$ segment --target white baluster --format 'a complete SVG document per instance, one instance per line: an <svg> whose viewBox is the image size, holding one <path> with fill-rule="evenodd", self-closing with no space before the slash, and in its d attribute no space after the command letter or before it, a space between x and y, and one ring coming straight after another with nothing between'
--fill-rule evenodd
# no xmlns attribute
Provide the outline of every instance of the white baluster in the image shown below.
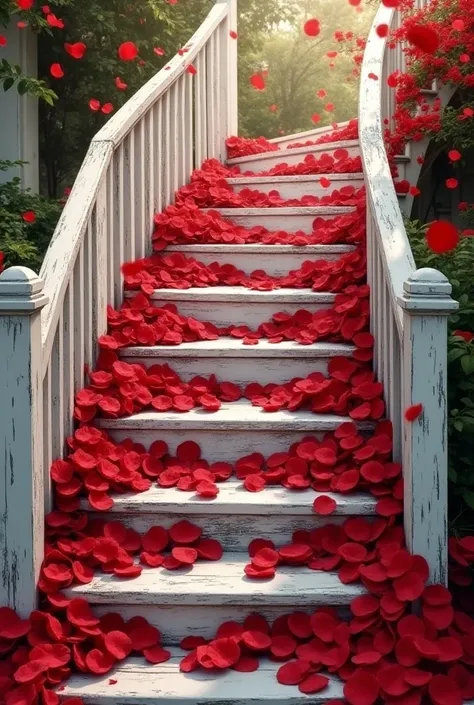
<svg viewBox="0 0 474 705"><path fill-rule="evenodd" d="M397 300L403 311L403 379L402 402L404 410L414 404L423 404L423 414L412 423L404 421L404 440L403 463L405 496L404 501L404 514L406 539L409 550L413 553L422 555L429 562L431 582L446 584L447 578L447 474L448 470L447 441L447 318L459 306L450 296L452 288L445 276L436 270L429 268L424 268L415 272L404 284L404 295Z"/></svg>
<svg viewBox="0 0 474 705"><path fill-rule="evenodd" d="M195 167L199 168L208 156L207 125L206 95L207 77L207 57L206 48L199 52L196 63L197 71L195 86L195 120L196 124L195 135Z"/></svg>
<svg viewBox="0 0 474 705"><path fill-rule="evenodd" d="M44 507L42 389L41 309L47 304L48 299L43 293L43 282L32 270L22 267L11 267L0 274L0 378L2 382L2 402L0 406L0 455L3 465L2 491L0 495L0 552L2 557L0 593L0 604L14 607L25 618L37 605L36 586L44 550Z"/></svg>

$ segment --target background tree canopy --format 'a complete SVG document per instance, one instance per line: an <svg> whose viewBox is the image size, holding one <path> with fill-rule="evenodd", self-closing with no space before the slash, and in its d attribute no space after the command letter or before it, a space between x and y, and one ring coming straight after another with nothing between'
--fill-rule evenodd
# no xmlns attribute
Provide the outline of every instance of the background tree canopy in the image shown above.
<svg viewBox="0 0 474 705"><path fill-rule="evenodd" d="M39 77L52 87L58 97L52 106L42 100L40 108L42 191L56 198L73 182L91 139L108 117L101 112L93 112L89 106L90 99L112 104L115 111L189 40L213 4L213 0L179 0L175 5L162 0L97 0L61 0L55 4L55 11L64 23L64 29L50 29L39 34ZM272 136L309 129L316 126L310 117L316 113L322 115L318 126L355 117L357 110L357 80L352 74L354 63L346 43L336 44L333 33L338 30L366 36L373 14L369 5L361 14L344 0L238 0L239 92L240 133L246 136ZM117 47L126 40L133 40L139 48L139 61L123 62L117 57ZM303 21L310 17L319 18L321 30L319 37L309 38L302 31ZM265 91L258 91L250 86L249 76L263 68L268 68ZM80 61L64 52L65 43L84 42L88 49ZM52 63L60 63L65 74L64 78L54 79L49 72ZM118 89L115 82L118 76L128 87L124 90ZM317 98L316 91L323 88L328 92L325 98ZM336 49L339 54L330 60L325 54ZM328 102L334 104L334 112L323 111ZM166 53L162 56L157 55L154 50L160 48Z"/></svg>

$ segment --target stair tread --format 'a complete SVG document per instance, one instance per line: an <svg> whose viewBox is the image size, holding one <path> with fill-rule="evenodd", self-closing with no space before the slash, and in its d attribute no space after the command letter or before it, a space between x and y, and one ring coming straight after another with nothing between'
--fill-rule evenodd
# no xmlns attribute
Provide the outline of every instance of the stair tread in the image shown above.
<svg viewBox="0 0 474 705"><path fill-rule="evenodd" d="M97 574L90 583L85 585L80 584L66 589L65 594L70 597L84 597L93 604L204 605L211 606L219 604L256 606L261 605L347 605L356 597L367 592L361 583L345 585L341 582L337 573L311 570L305 566L279 566L274 578L266 580L255 580L245 577L244 568L250 561L248 553L226 553L220 561L199 561L190 568L169 571L163 568L144 568L140 576L129 580L106 574Z"/></svg>
<svg viewBox="0 0 474 705"><path fill-rule="evenodd" d="M364 181L364 177L362 172L356 172L354 173L334 173L307 175L266 176L245 176L226 178L226 182L231 185L237 185L245 183L273 183L277 184L282 183L296 183L308 181L318 183L323 176L331 181L347 181L352 179Z"/></svg>
<svg viewBox="0 0 474 705"><path fill-rule="evenodd" d="M213 287L191 287L187 289L170 289L166 288L156 289L150 299L190 301L209 301L263 303L271 303L275 302L311 304L324 303L333 303L337 294L326 292L317 292L310 289L303 289L283 288L267 291L259 291L240 286L217 286ZM125 297L132 298L136 295L137 291L125 291Z"/></svg>
<svg viewBox="0 0 474 705"><path fill-rule="evenodd" d="M240 480L230 479L222 483L218 483L219 495L213 500L204 500L194 493L182 491L176 488L162 488L155 485L145 492L121 494L113 497L115 503L109 512L121 514L148 514L152 513L179 514L208 514L273 516L276 512L287 515L315 516L312 507L315 498L322 495L332 497L337 502L337 508L329 519L335 516L367 516L375 514L376 498L368 494L359 492L345 495L328 492L317 492L311 489L303 490L292 490L279 486L270 486L261 492L249 492L244 489ZM84 497L81 501L81 509L90 511L90 506Z"/></svg>
<svg viewBox="0 0 474 705"><path fill-rule="evenodd" d="M306 254L309 256L316 256L324 254L340 254L355 251L355 245L343 244L315 245L304 245L300 246L290 245L245 244L241 245L227 244L198 244L190 243L185 245L171 245L166 248L166 254L171 251L195 253L210 253L229 254L242 253L251 255L254 254L283 254L287 255L300 254Z"/></svg>
<svg viewBox="0 0 474 705"><path fill-rule="evenodd" d="M244 208L240 207L230 208L205 208L199 209L205 212L216 211L224 217L241 216L253 216L257 217L264 216L281 216L283 219L291 216L302 215L317 217L319 215L328 214L335 215L351 213L356 210L355 206L336 206L321 205L317 206L302 206L286 207L286 206L262 208L250 207Z"/></svg>
<svg viewBox="0 0 474 705"><path fill-rule="evenodd" d="M133 658L104 676L96 677L74 674L66 681L60 694L61 698L80 697L95 705L123 703L141 705L155 705L157 701L198 705L253 705L257 703L295 705L311 701L315 703L329 703L334 700L343 698L343 682L334 676L330 675L328 687L318 694L303 695L296 686L283 686L278 683L276 673L282 664L261 658L259 670L244 674L231 670L218 673L201 670L190 673L180 673L179 664L186 652L178 648L169 648L172 658L167 662L156 665L145 663L144 659ZM117 684L109 685L109 678L117 679Z"/></svg>
<svg viewBox="0 0 474 705"><path fill-rule="evenodd" d="M105 429L143 430L150 429L197 429L213 431L234 430L238 431L253 430L266 431L290 431L311 433L335 430L341 423L354 421L348 416L341 416L333 414L315 414L308 410L267 412L245 400L229 403L223 402L220 409L213 413L200 408L194 408L184 413L172 411L160 412L149 411L137 413L127 417L114 419L96 418L96 425ZM375 424L371 421L355 422L360 430L372 430Z"/></svg>
<svg viewBox="0 0 474 705"><path fill-rule="evenodd" d="M247 156L228 159L225 163L230 166L237 166L241 164L247 164L256 161L269 159L277 157L281 157L281 163L284 163L286 158L291 155L298 155L310 153L323 153L332 152L338 149L344 149L359 146L359 140L341 140L337 141L313 145L309 145L302 147L259 153Z"/></svg>
<svg viewBox="0 0 474 705"><path fill-rule="evenodd" d="M287 357L290 353L294 358L313 358L341 356L351 356L356 347L348 344L318 342L307 345L301 345L294 341L282 341L278 343L271 343L265 339L260 340L257 345L244 345L241 339L223 337L216 340L205 341L185 342L177 346L134 346L123 348L119 351L120 357L171 357L175 358L180 357L218 357L273 358Z"/></svg>

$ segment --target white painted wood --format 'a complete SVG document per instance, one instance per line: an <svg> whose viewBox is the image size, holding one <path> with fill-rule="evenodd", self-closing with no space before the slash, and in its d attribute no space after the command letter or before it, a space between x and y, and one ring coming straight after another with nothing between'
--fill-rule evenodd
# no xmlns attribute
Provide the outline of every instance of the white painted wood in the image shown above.
<svg viewBox="0 0 474 705"><path fill-rule="evenodd" d="M301 607L323 605L349 605L352 599L367 592L360 583L343 585L336 573L312 570L301 566L280 566L273 579L257 581L245 577L244 568L249 561L248 553L228 553L219 561L199 561L191 567L170 571L160 568L144 568L141 575L133 579L123 580L113 575L97 574L90 584L69 587L63 592L70 597L84 597L92 604L108 604L118 611L124 603L139 605L189 605L201 610L219 605L230 605L245 606L250 610L261 605L296 606Z"/></svg>
<svg viewBox="0 0 474 705"><path fill-rule="evenodd" d="M2 128L0 132L0 152L2 160L19 161L23 163L6 171L0 171L0 185L15 177L20 177L24 189L29 188L36 194L39 190L39 160L38 117L38 99L32 95L20 95L15 88L1 92L0 99L0 111ZM7 43L1 47L1 56L14 66L20 66L24 75L37 77L37 33L17 26L17 16L7 14L7 26L2 25L1 33L6 37Z"/></svg>
<svg viewBox="0 0 474 705"><path fill-rule="evenodd" d="M43 282L32 270L22 267L11 267L0 274L0 378L2 382L2 402L0 406L0 456L2 463L0 502L0 540L1 562L0 604L16 609L22 617L27 617L36 605L36 585L43 556L44 529L43 416L42 392L43 372L41 362L41 310L47 303Z"/></svg>
<svg viewBox="0 0 474 705"><path fill-rule="evenodd" d="M293 314L303 308L310 311L316 311L329 308L335 300L335 294L317 292L307 289L280 289L272 291L255 291L240 287L221 287L193 288L187 290L169 289L157 289L151 298L152 304L159 307L165 302L172 302L177 305L180 315L196 317L201 320L210 321L219 326L240 325L247 325L255 328L263 322L268 321L276 312L283 311ZM126 297L132 297L135 292L126 292Z"/></svg>
<svg viewBox="0 0 474 705"><path fill-rule="evenodd" d="M404 282L416 268L408 240L394 187L383 139L383 120L385 116L379 108L389 90L385 80L390 72L382 74L384 55L392 53L387 49L387 41L377 35L376 28L381 24L391 25L397 12L393 9L381 5L374 20L368 39L361 71L361 78L359 100L359 128L361 153L368 197L368 207L374 219L376 231L374 235L377 250L381 251L383 268L386 277L393 306L397 298L402 295ZM401 335L401 312L397 312L397 327ZM376 81L369 79L370 72L378 76L380 80ZM373 281L369 280L369 284L373 289ZM380 333L376 330L376 337Z"/></svg>
<svg viewBox="0 0 474 705"><path fill-rule="evenodd" d="M291 144L297 141L315 140L332 132L334 129L332 125L328 125L322 127L316 128L306 131L290 135L286 135L270 139L269 142L276 144L282 149L285 149L288 144ZM342 129L348 126L349 121L348 121L337 124L337 129Z"/></svg>
<svg viewBox="0 0 474 705"><path fill-rule="evenodd" d="M120 352L120 358L130 363L137 363L149 366L166 362L186 381L197 375L208 377L217 371L219 379L224 379L243 386L256 380L263 384L272 383L284 383L296 377L306 377L313 372L321 372L327 375L328 363L333 356L351 357L355 348L349 345L318 343L310 345L299 345L293 341L284 341L278 344L273 344L264 339L255 346L243 345L241 340L220 338L214 341L201 341L194 343L185 343L179 346L159 346L123 348Z"/></svg>
<svg viewBox="0 0 474 705"><path fill-rule="evenodd" d="M227 183L233 187L233 191L238 193L244 189L256 190L267 194L273 191L277 191L282 199L299 199L308 195L321 197L330 194L335 190L348 186L360 188L364 185L363 174L349 174L327 174L323 176L331 182L331 187L325 188L319 183L323 175L270 176L266 177L257 176L251 177L235 177L226 179Z"/></svg>
<svg viewBox="0 0 474 705"><path fill-rule="evenodd" d="M423 413L414 423L405 423L403 460L405 497L405 532L407 544L411 551L424 556L430 565L430 582L447 584L447 479L448 475L447 432L447 317L458 309L458 304L450 296L452 288L445 276L436 270L425 268L417 271L407 280L403 297L399 297L399 304L403 312L404 332L403 351L403 407L407 408L413 404L423 403Z"/></svg>
<svg viewBox="0 0 474 705"><path fill-rule="evenodd" d="M220 494L213 500L204 500L191 492L184 492L174 488L162 488L154 486L144 493L117 495L108 519L121 521L143 535L151 526L160 525L168 528L182 517L201 527L205 535L218 538L227 552L246 552L251 540L257 537L271 538L277 546L287 544L295 530L302 529L311 530L328 524L340 524L350 516L365 516L369 518L375 514L376 499L369 495L360 493L348 495L316 492L312 490L290 490L281 487L269 486L263 492L251 493L246 491L239 480L231 479L218 485ZM318 516L312 509L313 501L322 494L332 497L337 503L337 509L330 517ZM81 508L90 512L90 506L85 498L81 502ZM92 517L104 519L103 513L91 513Z"/></svg>
<svg viewBox="0 0 474 705"><path fill-rule="evenodd" d="M227 19L225 27L225 36L227 44L227 113L227 136L238 135L238 40L234 39L230 36L230 32L236 32L238 27L237 18L237 0L224 0L227 4Z"/></svg>
<svg viewBox="0 0 474 705"><path fill-rule="evenodd" d="M215 210L223 217L242 227L249 228L258 226L266 228L271 231L282 230L292 233L299 231L309 234L313 233L313 223L316 218L327 220L333 219L337 216L346 215L355 212L355 207L347 206L316 206L310 207L252 208L231 208L201 209L204 211Z"/></svg>
<svg viewBox="0 0 474 705"><path fill-rule="evenodd" d="M360 515L365 516L374 514L376 500L370 495L361 493L345 494L323 493L309 490L291 490L278 486L269 486L262 492L251 493L243 489L241 480L231 479L218 484L220 491L218 497L211 501L204 501L192 492L184 492L174 488L162 488L154 486L144 493L128 493L115 496L115 504L109 512L124 515L134 515L144 521L146 515L152 514L153 516L165 514L174 517L182 515L205 516L209 514L215 517L221 516L228 519L232 516L238 517L244 515L257 517L266 517L265 521L283 516L296 516L299 521L310 518L323 523L332 522L334 518ZM330 518L316 515L312 508L314 499L322 494L326 495L336 500L337 508ZM89 508L85 497L81 502L81 509ZM267 530L265 535L270 536L272 531Z"/></svg>
<svg viewBox="0 0 474 705"><path fill-rule="evenodd" d="M237 166L241 167L243 171L251 170L257 172L270 169L278 164L294 165L304 160L306 155L311 154L318 158L324 154L333 155L335 150L340 149L346 149L350 157L355 157L360 155L359 142L356 140L341 141L336 142L317 145L313 145L281 151L267 152L259 154L230 159L225 163L229 166Z"/></svg>
<svg viewBox="0 0 474 705"><path fill-rule="evenodd" d="M42 337L43 359L46 364L49 359L66 289L73 270L78 252L81 246L94 204L94 196L103 179L113 151L111 143L92 144L77 177L72 191L68 199L44 259L40 274L44 282L44 291L49 300L42 313Z"/></svg>
<svg viewBox="0 0 474 705"><path fill-rule="evenodd" d="M351 420L347 417L324 414L313 414L307 411L267 413L245 401L230 404L224 403L219 411L212 413L197 409L184 413L170 412L162 413L144 412L121 419L97 419L96 425L107 430L116 443L130 437L147 448L158 438L166 441L172 452L185 440L194 440L200 445L203 456L210 462L222 461L232 462L257 450L267 456L275 452L287 451L291 444L309 435L319 438L327 431L334 431L341 423ZM373 430L373 422L362 422L357 425L363 431Z"/></svg>
<svg viewBox="0 0 474 705"><path fill-rule="evenodd" d="M343 702L343 683L331 675L328 687L321 692L310 696L302 694L296 686L282 686L277 682L276 673L281 664L262 659L259 670L244 674L229 670L218 673L201 670L187 674L179 672L179 664L184 654L180 649L172 650L173 658L169 661L156 666L144 663L143 659L130 659L123 665L104 676L92 678L88 675L74 675L65 682L64 689L59 694L61 698L82 698L94 705L157 705L162 702L178 705L251 705L301 705L308 702L329 704L334 701ZM108 684L110 677L118 682L113 685Z"/></svg>
<svg viewBox="0 0 474 705"><path fill-rule="evenodd" d="M173 252L181 252L186 255L206 264L216 262L230 264L249 274L256 270L263 269L267 274L275 276L285 276L292 270L300 268L303 263L308 260L314 261L321 260L332 261L340 259L342 255L354 251L355 247L351 245L308 245L304 246L282 245L268 245L254 244L242 245L220 244L191 244L187 245L176 245L166 248L166 254Z"/></svg>

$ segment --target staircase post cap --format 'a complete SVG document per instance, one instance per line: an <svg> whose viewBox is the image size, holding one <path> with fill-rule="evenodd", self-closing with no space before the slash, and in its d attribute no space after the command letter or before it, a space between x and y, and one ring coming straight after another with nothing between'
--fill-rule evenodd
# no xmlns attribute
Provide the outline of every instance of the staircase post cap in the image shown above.
<svg viewBox="0 0 474 705"><path fill-rule="evenodd" d="M31 312L41 308L48 303L48 298L43 292L44 286L44 282L37 274L27 267L19 266L15 266L5 269L0 275L0 313L15 312L22 313L20 311Z"/></svg>
<svg viewBox="0 0 474 705"><path fill-rule="evenodd" d="M449 297L452 291L452 287L446 276L436 269L427 267L416 270L404 283L403 287L405 293L409 295L413 294L418 295L442 297Z"/></svg>
<svg viewBox="0 0 474 705"><path fill-rule="evenodd" d="M413 273L403 284L403 294L397 298L398 305L403 309L413 314L449 315L460 307L458 302L451 298L452 287L446 276L437 270L432 268L421 268Z"/></svg>

